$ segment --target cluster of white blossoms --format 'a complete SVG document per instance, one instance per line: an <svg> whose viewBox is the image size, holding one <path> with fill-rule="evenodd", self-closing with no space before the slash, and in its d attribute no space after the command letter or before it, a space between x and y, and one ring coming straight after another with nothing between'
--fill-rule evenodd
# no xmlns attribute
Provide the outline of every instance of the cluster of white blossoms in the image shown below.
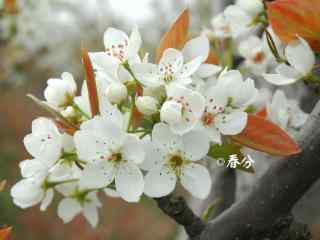
<svg viewBox="0 0 320 240"><path fill-rule="evenodd" d="M300 128L306 120L306 115L287 101L283 92L278 91L270 101L255 86L255 80L246 77L238 70L233 70L225 56L218 55L220 65L213 64L208 60L212 52L209 40L205 34L189 39L180 49L167 48L163 51L157 63L149 62L149 54L139 55L142 44L142 39L136 26L129 35L117 29L109 28L104 33L104 51L89 53L86 62L87 78L84 82L79 95L77 85L72 75L66 72L62 74L61 78L49 79L44 93L45 101L39 104L54 114L55 119L39 118L33 121L31 133L25 137L24 144L32 158L19 163L23 179L14 185L11 191L15 204L23 208L31 207L40 203L41 210L45 210L53 199L55 192L63 196L58 206L58 215L64 222L68 222L81 212L93 227L98 224L98 210L101 206L97 193L103 192L110 197L119 197L128 202L138 202L143 195L153 198L159 198L172 194L179 184L192 195L203 200L209 195L211 187L211 176L203 161L207 156L212 157L212 147L232 142L233 136L241 134L247 127L249 115L257 113L261 107L265 108L269 119L285 129L289 126ZM232 56L237 54L242 57L244 65L255 75L263 76L271 82L279 84L291 83L308 75L314 64L314 56L308 44L301 38L285 47L285 54L276 59L269 47L270 39L265 36L261 38L248 33L249 24L254 20L263 17L263 4L260 0L240 1L229 7L213 20L215 42L226 38L233 39L238 48ZM249 34L246 38L238 39L239 35L245 32ZM276 74L268 74L269 69L275 69ZM273 37L274 45L280 46ZM268 34L275 35L270 28ZM92 63L93 70L88 73ZM297 109L301 112L296 117Z"/></svg>
<svg viewBox="0 0 320 240"><path fill-rule="evenodd" d="M247 125L247 108L256 98L257 92L252 79L244 79L238 70L222 71L221 67L205 63L209 53L209 41L204 35L190 40L181 51L170 48L165 50L159 64L149 63L146 56L142 61L138 54L142 40L136 27L130 36L119 30L110 28L104 34L105 52L89 53L95 70L97 91L100 113L93 117L90 108L90 98L86 81L82 87L81 96L77 96L77 85L71 74L66 72L56 79L49 79L44 94L47 105L59 113L71 124L80 127L72 134L67 131L63 132L53 120L46 118L38 118L32 122L32 133L25 137L24 144L33 159L21 162L20 166L23 179L10 190L16 204L24 209L41 203L41 210L45 210L52 200L55 192L61 193L64 198L58 206L58 215L66 222L70 222L80 211L94 227L98 221L97 209L101 206L96 193L103 190L108 196L117 196L129 202L138 202L143 194L156 198L168 195L173 192L178 182L194 196L203 199L208 196L211 186L211 178L208 170L200 162L207 155L211 144L222 144L222 136L239 134ZM195 79L215 77L215 83L207 82L205 87L194 89ZM142 117L142 121L147 122L139 127L134 126L134 116L136 110ZM137 94L139 87L142 94Z"/></svg>

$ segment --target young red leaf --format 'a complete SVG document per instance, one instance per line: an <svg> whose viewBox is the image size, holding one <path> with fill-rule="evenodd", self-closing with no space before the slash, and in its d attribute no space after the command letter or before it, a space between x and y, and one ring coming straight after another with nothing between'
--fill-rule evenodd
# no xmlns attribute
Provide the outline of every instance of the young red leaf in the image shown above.
<svg viewBox="0 0 320 240"><path fill-rule="evenodd" d="M297 35L305 39L316 52L320 52L320 0L277 0L267 4L268 10L268 17L273 29L275 32L283 42L288 43L293 40L296 39Z"/></svg>
<svg viewBox="0 0 320 240"><path fill-rule="evenodd" d="M265 106L264 108L260 110L260 111L256 113L256 116L264 118L267 118L267 109Z"/></svg>
<svg viewBox="0 0 320 240"><path fill-rule="evenodd" d="M205 63L210 64L218 65L219 63L219 59L215 53L211 50L210 50L207 60L206 59Z"/></svg>
<svg viewBox="0 0 320 240"><path fill-rule="evenodd" d="M273 155L286 156L293 155L301 152L301 150L297 143L283 130L278 126L271 122L263 118L253 115L248 115L248 120L247 127L239 134L234 136L230 136L232 140L242 145L259 151L268 153Z"/></svg>
<svg viewBox="0 0 320 240"><path fill-rule="evenodd" d="M11 232L12 228L13 227L8 227L0 229L0 240L4 240L8 239L9 236Z"/></svg>
<svg viewBox="0 0 320 240"><path fill-rule="evenodd" d="M165 33L160 42L160 45L157 51L156 62L159 62L164 51L168 48L174 48L178 49L182 47L186 41L188 32L190 14L188 9L185 9L166 33Z"/></svg>
<svg viewBox="0 0 320 240"><path fill-rule="evenodd" d="M90 105L92 116L99 114L99 106L97 90L95 79L94 72L91 61L88 54L88 50L86 48L82 48L82 58L86 74L86 79L89 97Z"/></svg>

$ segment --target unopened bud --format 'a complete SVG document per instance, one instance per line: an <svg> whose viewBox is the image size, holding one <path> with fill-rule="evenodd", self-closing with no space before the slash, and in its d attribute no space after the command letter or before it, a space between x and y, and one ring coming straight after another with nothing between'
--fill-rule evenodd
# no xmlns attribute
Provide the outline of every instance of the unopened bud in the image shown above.
<svg viewBox="0 0 320 240"><path fill-rule="evenodd" d="M128 94L126 86L120 83L113 83L107 88L106 93L106 94L108 98L111 103L118 104L120 103L127 98L127 94Z"/></svg>
<svg viewBox="0 0 320 240"><path fill-rule="evenodd" d="M153 114L157 112L158 110L158 101L154 98L150 96L144 96L142 97L138 97L136 100L136 105L138 110L143 114L148 116Z"/></svg>
<svg viewBox="0 0 320 240"><path fill-rule="evenodd" d="M182 118L182 104L175 101L169 100L171 101L166 101L163 105L161 109L160 114L161 121L166 122L170 124L175 124L181 122Z"/></svg>

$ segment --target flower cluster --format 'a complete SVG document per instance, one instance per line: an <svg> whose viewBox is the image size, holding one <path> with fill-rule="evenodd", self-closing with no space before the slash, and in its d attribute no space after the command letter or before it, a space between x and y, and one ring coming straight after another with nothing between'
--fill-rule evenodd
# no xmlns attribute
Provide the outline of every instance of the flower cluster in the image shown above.
<svg viewBox="0 0 320 240"><path fill-rule="evenodd" d="M271 29L263 39L251 34L246 39L238 40L239 32L247 32L247 22L264 20L263 2L250 0L250 4L246 1L239 1L213 20L214 30L214 42L218 43L227 39L234 40L226 51L218 53L219 62L212 61L212 41L204 34L176 43L172 40L160 53L159 61L155 62L149 61L149 55L140 56L142 41L138 28L134 27L129 37L125 32L109 27L104 34L104 51L89 53L83 50L83 61L86 71L86 80L82 86L80 95L72 74L65 72L59 78L49 79L44 93L45 101L40 101L32 97L38 104L53 114L54 118L38 118L32 122L32 132L25 137L24 144L32 159L20 162L20 168L23 179L14 185L10 192L16 205L25 208L40 204L40 210L45 210L53 199L55 193L59 193L63 197L58 206L58 215L64 222L68 222L81 212L93 227L98 223L98 208L102 207L97 194L103 192L110 197L119 197L128 202L138 202L143 194L152 198L160 198L173 193L178 184L195 197L203 200L209 195L211 187L211 177L204 160L208 157L218 158L225 144L239 150L224 155L239 154L242 146L254 147L259 150L282 155L290 155L301 151L297 145L278 125L285 129L289 123L297 128L302 126L307 116L302 114L295 118L296 109L290 108L283 93L278 91L271 100L255 87L256 80L245 77L233 63L233 54L238 54L244 59L242 67L249 68L254 75L264 76L269 80L280 79L289 83L310 72L310 66L314 64L309 46L301 37L286 47L286 53L279 66L273 57L274 51L270 50ZM249 131L258 121L262 137ZM271 75L265 72L275 67L280 75ZM237 53L229 53L234 43L238 43ZM295 54L308 58L303 65ZM261 109L268 114L264 116L258 116ZM178 34L171 30L166 36L166 40L172 34ZM282 69L286 73L290 80L282 76ZM287 144L283 149L276 143ZM172 39L180 39L176 35ZM245 25L240 19L245 19Z"/></svg>

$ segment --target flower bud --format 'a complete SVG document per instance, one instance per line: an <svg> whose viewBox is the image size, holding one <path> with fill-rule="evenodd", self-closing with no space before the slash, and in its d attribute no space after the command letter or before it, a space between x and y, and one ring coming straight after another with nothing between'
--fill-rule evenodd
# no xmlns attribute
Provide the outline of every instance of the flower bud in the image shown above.
<svg viewBox="0 0 320 240"><path fill-rule="evenodd" d="M118 104L120 103L127 98L128 92L126 86L120 83L114 83L110 84L106 91L106 94L110 102L114 104Z"/></svg>
<svg viewBox="0 0 320 240"><path fill-rule="evenodd" d="M161 109L160 114L161 121L171 124L175 124L181 122L182 118L182 104L175 101L169 100L171 101L166 101L163 105Z"/></svg>
<svg viewBox="0 0 320 240"><path fill-rule="evenodd" d="M143 114L148 116L153 114L157 112L158 110L158 101L154 98L150 96L141 96L143 97L138 97L136 100L136 105L139 112Z"/></svg>
<svg viewBox="0 0 320 240"><path fill-rule="evenodd" d="M49 79L47 82L47 86L44 92L44 96L48 103L53 106L56 107L63 107L68 105L71 104L72 100L76 93L77 87L73 76L69 73L66 72L61 75L61 79Z"/></svg>

